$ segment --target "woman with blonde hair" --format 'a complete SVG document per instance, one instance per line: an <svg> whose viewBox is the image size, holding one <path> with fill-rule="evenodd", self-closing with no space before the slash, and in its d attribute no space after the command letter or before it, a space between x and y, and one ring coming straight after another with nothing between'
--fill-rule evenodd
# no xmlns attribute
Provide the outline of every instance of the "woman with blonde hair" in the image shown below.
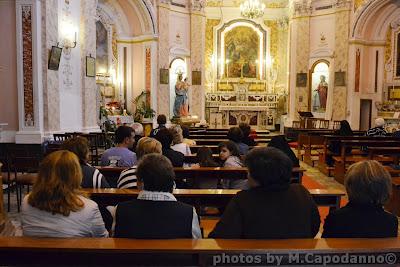
<svg viewBox="0 0 400 267"><path fill-rule="evenodd" d="M344 207L329 214L325 221L322 237L327 238L374 238L397 237L398 221L396 216L384 210L383 206L390 198L392 187L391 175L380 163L374 160L369 160L356 163L351 166L347 172L345 178L345 186L349 199L349 203Z"/></svg>
<svg viewBox="0 0 400 267"><path fill-rule="evenodd" d="M138 142L136 149L138 159L142 158L144 155L152 153L162 154L162 146L160 142L153 138L147 137L142 137ZM137 166L136 165L132 167L121 172L120 176L117 182L117 188L132 189L137 188L137 183L136 170Z"/></svg>
<svg viewBox="0 0 400 267"><path fill-rule="evenodd" d="M174 150L178 152L180 152L185 156L191 155L191 151L189 146L185 143L183 141L184 138L183 137L182 129L180 125L175 125L170 128L173 138L173 145L170 147Z"/></svg>
<svg viewBox="0 0 400 267"><path fill-rule="evenodd" d="M75 154L66 150L60 150L50 154L42 161L40 166L37 180L34 185L31 193L24 198L22 205L22 224L23 234L27 236L54 237L107 237L108 233L105 226L97 204L93 201L83 196L79 191L82 178L82 173L78 158Z"/></svg>

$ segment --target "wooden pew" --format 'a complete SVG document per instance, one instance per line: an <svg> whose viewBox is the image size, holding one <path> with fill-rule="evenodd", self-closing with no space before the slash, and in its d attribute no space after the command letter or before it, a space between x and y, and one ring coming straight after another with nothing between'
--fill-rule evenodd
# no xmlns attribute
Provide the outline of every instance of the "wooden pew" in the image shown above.
<svg viewBox="0 0 400 267"><path fill-rule="evenodd" d="M317 149L323 149L324 141L324 137L318 134L313 133L303 134L304 133L300 134L299 133L298 140L297 152L299 160L301 157L302 159L305 163L309 165L314 166L314 162L315 160L311 157L319 155L319 153L315 153L316 148ZM304 153L301 152L304 150Z"/></svg>
<svg viewBox="0 0 400 267"><path fill-rule="evenodd" d="M334 157L333 158L335 162L334 165L334 174L335 180L343 184L344 184L344 178L346 170L346 163L352 163L363 160L368 158L361 155L357 156L351 156L346 155L346 148L349 147L353 148L354 147L395 147L400 146L400 139L394 140L378 140L340 140L341 146L341 152L340 156Z"/></svg>
<svg viewBox="0 0 400 267"><path fill-rule="evenodd" d="M190 146L191 152L193 154L197 154L198 149L201 147L205 146L209 147L212 151L213 154L219 154L218 145L218 144L216 145L198 145ZM266 146L262 144L263 145L254 146L250 146L249 149L251 149L257 147L266 147Z"/></svg>
<svg viewBox="0 0 400 267"><path fill-rule="evenodd" d="M229 202L231 198L237 194L240 190L234 189L175 189L173 192L174 196L180 201L194 206L200 212L200 207L207 206L225 207ZM135 189L121 189L111 188L101 189L85 188L87 189L82 189L89 197L98 203L106 205L115 205L120 202L129 200L137 197L139 190ZM340 203L341 197L345 195L343 191L331 189L308 189L311 195L318 206L326 206L333 210L340 208Z"/></svg>
<svg viewBox="0 0 400 267"><path fill-rule="evenodd" d="M393 159L393 164L399 165L400 147L368 147L368 159L377 159L379 162L380 157L390 155Z"/></svg>
<svg viewBox="0 0 400 267"><path fill-rule="evenodd" d="M199 179L204 178L227 179L246 179L247 175L247 168L243 167L233 168L211 167L175 167L174 169L177 179ZM109 183L112 187L116 187L116 184L120 174L124 170L128 168L124 167L96 167L107 179ZM292 170L292 182L297 183L301 183L303 174L305 170L299 167L294 167Z"/></svg>
<svg viewBox="0 0 400 267"><path fill-rule="evenodd" d="M262 266L279 264L276 259L280 259L280 264L290 264L294 266L307 264L330 265L334 258L345 257L342 266L349 264L349 258L360 260L358 266L362 266L362 261L375 254L373 259L382 260L382 264L398 264L399 260L396 256L400 251L400 239L396 238L354 239L299 239L265 240L207 239L140 240L121 238L64 238L2 237L0 241L0 256L2 264L10 266L37 264L39 266L71 265L78 266L139 266L231 266L258 265Z"/></svg>
<svg viewBox="0 0 400 267"><path fill-rule="evenodd" d="M228 140L227 138L223 139L191 139L194 140L196 143L196 145L216 146L218 146L221 142L225 141L229 141ZM254 141L259 144L262 145L266 145L272 139L270 138L267 138L263 139L255 139Z"/></svg>
<svg viewBox="0 0 400 267"><path fill-rule="evenodd" d="M331 153L328 148L331 143L334 142L338 142L356 140L363 141L374 140L379 141L400 140L399 138L393 137L384 137L362 136L349 136L327 135L323 135L324 140L323 147L319 156L318 169L323 173L329 176L331 175L331 171L333 171L334 167L329 167L326 163L327 156ZM366 152L361 150L356 150L352 149L352 154L359 155L366 155Z"/></svg>

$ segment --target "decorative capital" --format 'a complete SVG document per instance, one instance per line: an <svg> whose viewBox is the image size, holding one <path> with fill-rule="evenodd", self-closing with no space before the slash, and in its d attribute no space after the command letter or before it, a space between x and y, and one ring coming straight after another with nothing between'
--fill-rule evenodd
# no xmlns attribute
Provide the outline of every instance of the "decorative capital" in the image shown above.
<svg viewBox="0 0 400 267"><path fill-rule="evenodd" d="M312 11L312 7L310 2L307 0L298 1L300 0L296 1L294 1L293 4L294 15L297 16L307 16L311 15Z"/></svg>
<svg viewBox="0 0 400 267"><path fill-rule="evenodd" d="M204 11L204 8L206 4L206 1L204 0L191 0L191 11L195 11L202 12Z"/></svg>

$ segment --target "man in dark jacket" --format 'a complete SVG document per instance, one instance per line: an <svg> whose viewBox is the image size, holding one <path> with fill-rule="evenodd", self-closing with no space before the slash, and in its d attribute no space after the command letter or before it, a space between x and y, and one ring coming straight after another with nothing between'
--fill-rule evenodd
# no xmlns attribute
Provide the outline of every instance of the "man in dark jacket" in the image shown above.
<svg viewBox="0 0 400 267"><path fill-rule="evenodd" d="M157 116L157 121L158 127L154 129L152 129L149 136L154 138L159 131L159 130L164 129L167 127L165 126L167 119L166 121L166 116L162 114L161 114Z"/></svg>
<svg viewBox="0 0 400 267"><path fill-rule="evenodd" d="M318 209L312 197L307 190L301 184L290 184L292 168L292 161L282 152L275 148L255 148L247 154L245 163L249 171L248 177L249 181L250 189L239 192L229 203L221 219L208 237L215 238L246 239L275 239L298 238L313 238L318 232L320 224L320 218Z"/></svg>

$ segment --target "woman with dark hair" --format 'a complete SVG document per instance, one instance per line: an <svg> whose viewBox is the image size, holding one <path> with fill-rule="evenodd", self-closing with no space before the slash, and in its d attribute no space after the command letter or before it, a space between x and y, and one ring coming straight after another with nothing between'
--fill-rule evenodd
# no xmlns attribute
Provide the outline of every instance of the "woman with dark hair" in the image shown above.
<svg viewBox="0 0 400 267"><path fill-rule="evenodd" d="M197 153L197 157L198 165L201 167L219 167L218 163L214 161L212 153L212 151L209 147L203 146L198 149ZM218 180L213 178L206 178L202 179L195 179L195 183L194 188L211 189L215 188L216 189L218 184Z"/></svg>
<svg viewBox="0 0 400 267"><path fill-rule="evenodd" d="M241 191L233 197L224 212L219 222L209 236L211 238L242 239L276 239L299 238L313 238L318 232L320 224L320 218L317 206L309 192L300 184L291 184L292 162L283 152L275 148L255 148L250 151L246 157L245 162L248 169L248 177L250 189Z"/></svg>
<svg viewBox="0 0 400 267"><path fill-rule="evenodd" d="M251 128L247 123L240 123L239 126L240 129L242 130L243 136L242 142L247 145L250 146L255 146L257 145L253 138L251 136L250 138Z"/></svg>
<svg viewBox="0 0 400 267"><path fill-rule="evenodd" d="M284 136L274 136L271 140L268 145L268 147L273 147L278 149L285 153L292 161L294 167L299 167L299 161L290 147L287 142Z"/></svg>
<svg viewBox="0 0 400 267"><path fill-rule="evenodd" d="M166 128L163 128L159 130L155 136L155 139L159 141L161 143L162 147L162 154L168 158L171 162L174 167L182 167L184 162L184 156L185 155L180 152L176 151L171 148L171 145L173 141L173 135L170 130Z"/></svg>
<svg viewBox="0 0 400 267"><path fill-rule="evenodd" d="M221 143L220 143L218 147L219 149L219 157L220 159L223 163L222 167L228 167L226 168L233 167L243 167L243 163L241 162L240 157L239 151L237 146L234 142L230 141L226 141ZM248 187L247 184L247 179L245 180L233 179L224 179L222 182L223 188L230 189L245 189Z"/></svg>
<svg viewBox="0 0 400 267"><path fill-rule="evenodd" d="M218 167L219 165L218 163L214 161L212 153L212 151L209 147L203 146L199 148L197 152L197 159L200 167Z"/></svg>
<svg viewBox="0 0 400 267"><path fill-rule="evenodd" d="M183 143L188 144L186 145L192 146L196 145L196 141L195 141L191 139L190 138L190 133L189 128L185 125L181 125L183 138Z"/></svg>
<svg viewBox="0 0 400 267"><path fill-rule="evenodd" d="M326 156L326 161L327 165L332 166L333 164L333 156L339 155L341 151L341 146L340 141L332 141L329 146L328 149L331 153ZM353 132L349 123L347 120L342 120L340 123L340 128L334 132L334 135L343 136L353 136ZM351 147L349 147L345 149L347 154L351 152Z"/></svg>
<svg viewBox="0 0 400 267"><path fill-rule="evenodd" d="M238 127L232 127L228 130L227 137L230 141L234 142L238 148L239 154L242 155L246 155L249 150L249 146L246 144L242 142L243 138L243 134L242 130Z"/></svg>
<svg viewBox="0 0 400 267"><path fill-rule="evenodd" d="M398 233L398 221L395 215L384 210L383 205L389 200L392 190L392 181L390 173L378 162L374 160L369 160L353 164L346 173L345 182L346 191L349 198L349 203L344 207L329 214L325 220L324 229L322 237L327 238L378 238L397 237Z"/></svg>

